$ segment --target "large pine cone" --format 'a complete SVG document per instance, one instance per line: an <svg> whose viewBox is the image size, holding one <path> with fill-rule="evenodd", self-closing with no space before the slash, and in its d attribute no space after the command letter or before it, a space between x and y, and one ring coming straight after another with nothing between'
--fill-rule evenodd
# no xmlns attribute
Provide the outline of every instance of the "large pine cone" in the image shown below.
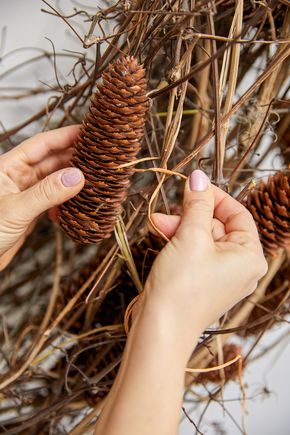
<svg viewBox="0 0 290 435"><path fill-rule="evenodd" d="M119 59L109 65L108 71L103 73L102 78L103 84L98 85L98 89L92 97L89 110L85 116L81 129L79 140L76 144L72 161L72 165L81 169L85 177L85 186L78 195L65 203L60 208L60 225L74 241L84 244L96 243L110 236L121 212L122 208L121 204L125 200L130 182L129 178L134 171L132 167L116 169L119 165L133 161L139 151L145 120L145 115L148 108L147 87L147 82L145 78L145 71L135 58L127 56Z"/></svg>
<svg viewBox="0 0 290 435"><path fill-rule="evenodd" d="M252 214L256 223L265 254L273 256L279 247L289 247L290 241L290 176L278 171L274 176L270 176L267 183L261 181L257 188L250 192L247 199L246 206Z"/></svg>

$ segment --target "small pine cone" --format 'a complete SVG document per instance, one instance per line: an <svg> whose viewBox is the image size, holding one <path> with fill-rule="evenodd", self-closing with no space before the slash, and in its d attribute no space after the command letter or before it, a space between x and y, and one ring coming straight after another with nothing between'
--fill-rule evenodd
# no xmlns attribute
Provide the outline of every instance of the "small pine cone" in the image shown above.
<svg viewBox="0 0 290 435"><path fill-rule="evenodd" d="M200 383L205 384L209 382L216 383L220 383L221 379L220 370L216 370L208 372L200 372L194 380L193 382L198 384ZM223 355L225 363L230 361L234 359L237 355L241 355L241 351L242 351L241 347L234 344L225 344L223 348ZM238 369L240 362L236 360L236 362L224 368L224 372L226 381L231 379L235 379L238 375ZM216 354L208 367L214 367L218 365L218 359Z"/></svg>
<svg viewBox="0 0 290 435"><path fill-rule="evenodd" d="M256 335L256 336L265 330L270 328L277 322L282 319L290 313L290 297L289 293L290 277L290 264L289 260L286 260L274 277L268 287L263 298L259 302L259 304L255 306L247 320L248 327L240 332L239 335L245 337L249 335ZM274 323L268 323L274 320Z"/></svg>
<svg viewBox="0 0 290 435"><path fill-rule="evenodd" d="M68 304L73 297L84 284L90 277L100 264L100 261L95 259L84 265L76 272L75 272L64 279L61 284L61 290L58 295L55 308L57 313L61 312L64 307ZM78 313L80 309L80 305L86 306L85 301L86 296L92 288L94 283L92 283L88 288L86 292L82 297L78 304L74 307L70 313L72 319L74 316L74 322L70 327L68 332L73 333L79 333L83 328L85 321L85 310L84 308L83 313L79 314Z"/></svg>
<svg viewBox="0 0 290 435"><path fill-rule="evenodd" d="M140 149L140 141L143 135L146 111L148 110L147 85L144 68L140 65L134 57L125 56L109 65L108 71L102 74L102 83L92 98L89 110L85 116L82 126L79 139L76 144L72 161L72 165L81 169L85 177L85 185L79 194L65 203L60 208L60 224L65 231L74 241L84 244L96 243L110 236L121 212L122 208L121 204L126 198L130 182L129 178L135 170L131 167L116 169L119 165L133 161Z"/></svg>
<svg viewBox="0 0 290 435"><path fill-rule="evenodd" d="M290 176L278 171L274 176L270 176L267 183L261 181L257 188L251 191L248 196L247 200L245 204L253 216L257 226L261 241L265 254L273 257L279 247L289 248L290 238Z"/></svg>

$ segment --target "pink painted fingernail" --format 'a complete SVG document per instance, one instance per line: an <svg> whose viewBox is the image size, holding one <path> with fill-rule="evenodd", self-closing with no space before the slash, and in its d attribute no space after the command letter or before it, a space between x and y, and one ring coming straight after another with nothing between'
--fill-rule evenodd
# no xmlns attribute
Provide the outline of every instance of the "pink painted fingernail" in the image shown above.
<svg viewBox="0 0 290 435"><path fill-rule="evenodd" d="M67 168L63 174L62 173L61 180L62 184L66 187L72 187L78 184L79 184L82 179L82 173L79 169L75 168Z"/></svg>
<svg viewBox="0 0 290 435"><path fill-rule="evenodd" d="M190 176L189 183L191 191L203 191L207 188L209 183L209 179L206 174L202 171L198 169L196 170L194 170Z"/></svg>

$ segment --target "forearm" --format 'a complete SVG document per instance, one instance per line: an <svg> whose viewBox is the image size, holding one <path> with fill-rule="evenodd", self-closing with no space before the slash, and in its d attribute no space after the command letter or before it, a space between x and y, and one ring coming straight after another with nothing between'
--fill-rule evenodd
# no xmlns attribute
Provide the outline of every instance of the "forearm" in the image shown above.
<svg viewBox="0 0 290 435"><path fill-rule="evenodd" d="M97 424L95 435L155 435L176 435L178 429L184 386L184 376L186 364L190 353L188 342L184 345L181 333L174 325L174 319L168 319L169 313L166 313L154 304L144 304L144 306L130 333L117 379L111 391ZM192 334L192 350L196 342L200 331L198 330Z"/></svg>

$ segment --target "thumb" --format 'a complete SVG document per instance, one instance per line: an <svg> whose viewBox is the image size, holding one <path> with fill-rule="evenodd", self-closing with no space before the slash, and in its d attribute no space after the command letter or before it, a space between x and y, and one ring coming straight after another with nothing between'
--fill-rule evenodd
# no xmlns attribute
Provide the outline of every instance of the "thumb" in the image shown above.
<svg viewBox="0 0 290 435"><path fill-rule="evenodd" d="M84 184L84 177L82 173L79 169L72 167L57 171L51 174L28 189L17 194L17 198L14 203L14 210L18 217L21 217L21 222L28 224L46 210L62 203L73 197L80 191Z"/></svg>
<svg viewBox="0 0 290 435"><path fill-rule="evenodd" d="M183 213L179 227L176 236L184 235L184 237L196 240L203 234L212 238L212 226L214 210L214 195L210 180L204 172L198 169L192 172L185 185L183 207Z"/></svg>

